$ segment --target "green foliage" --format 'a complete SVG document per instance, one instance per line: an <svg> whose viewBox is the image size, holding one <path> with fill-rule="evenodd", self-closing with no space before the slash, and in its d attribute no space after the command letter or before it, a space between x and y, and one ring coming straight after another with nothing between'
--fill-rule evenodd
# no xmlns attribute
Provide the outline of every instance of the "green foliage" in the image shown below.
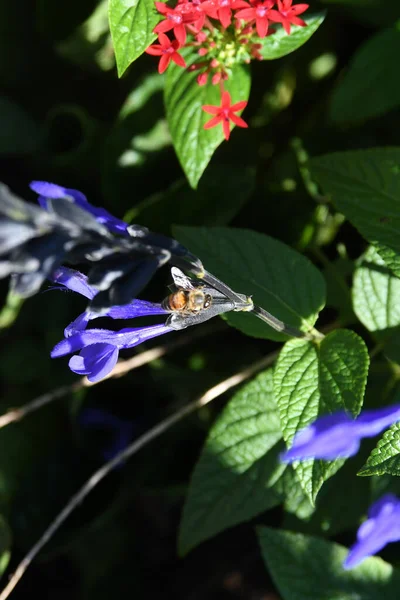
<svg viewBox="0 0 400 600"><path fill-rule="evenodd" d="M304 428L322 414L332 413L344 409L355 416L361 411L368 372L369 361L367 349L362 339L353 332L345 330L338 330L327 335L318 347L306 341L298 340L287 342L281 352L276 367L274 381L275 396L279 408L283 434L286 443L290 446L296 433ZM302 487L313 504L324 481L333 475L344 461L331 461L310 460L293 464Z"/></svg>
<svg viewBox="0 0 400 600"><path fill-rule="evenodd" d="M227 528L245 521L279 503L279 496L275 489L277 481L285 470L285 466L278 463L277 459L283 445L279 444L282 437L279 418L273 396L273 378L271 370L267 370L241 389L230 401L211 429L199 460L194 470L185 505L180 531L179 545L181 553L185 553L195 546Z"/></svg>
<svg viewBox="0 0 400 600"><path fill-rule="evenodd" d="M376 600L383 597L388 600L395 600L398 596L398 588L400 581L400 573L379 558L368 558L362 565L351 571L345 572L341 565L346 555L346 550L343 546L310 536L260 527L257 531L263 557L284 600L350 600L354 598L365 600Z"/></svg>
<svg viewBox="0 0 400 600"><path fill-rule="evenodd" d="M394 476L400 476L400 424L396 423L386 431L369 457L366 463L359 472L359 475L369 476L387 474Z"/></svg>
<svg viewBox="0 0 400 600"><path fill-rule="evenodd" d="M281 26L273 35L270 35L261 40L262 46L260 53L265 60L272 60L281 58L295 51L306 43L322 24L325 18L325 13L324 12L308 16L304 19L308 27L293 27L289 36Z"/></svg>
<svg viewBox="0 0 400 600"><path fill-rule="evenodd" d="M324 191L332 200L339 211L343 213L368 241L378 246L379 253L382 246L386 246L397 255L400 251L400 196L399 192L400 180L400 148L374 148L373 149L336 153L312 159L310 163L311 172Z"/></svg>
<svg viewBox="0 0 400 600"><path fill-rule="evenodd" d="M398 57L400 53L400 27L396 26L384 31L379 32L368 40L356 53L344 77L340 81L333 95L330 110L331 118L338 123L343 123L351 121L361 121L380 116L386 112L400 105L400 82L398 76Z"/></svg>
<svg viewBox="0 0 400 600"><path fill-rule="evenodd" d="M190 228L176 227L174 230L178 239L194 253L200 257L207 266L208 270L224 280L237 292L252 296L254 303L259 305L286 323L307 332L314 324L325 302L325 283L319 271L303 256L281 242L270 237L248 230L216 228ZM250 314L228 313L225 320L248 335L275 340L281 340L286 338Z"/></svg>
<svg viewBox="0 0 400 600"><path fill-rule="evenodd" d="M168 123L176 153L191 187L196 188L199 180L217 147L223 142L224 137L221 125L209 130L204 130L203 126L212 116L202 111L201 106L206 105L220 105L221 99L219 86L213 86L209 77L207 84L200 87L197 82L198 70L190 72L172 63L167 72L164 98ZM249 67L237 64L232 70L232 74L225 84L225 89L231 94L232 104L249 98L251 80ZM192 53L182 52L187 61L188 68L199 58Z"/></svg>
<svg viewBox="0 0 400 600"><path fill-rule="evenodd" d="M152 31L161 18L155 9L153 0L109 0L109 17L110 29L113 41L118 71L120 78L132 62L136 60L154 40L156 36Z"/></svg>

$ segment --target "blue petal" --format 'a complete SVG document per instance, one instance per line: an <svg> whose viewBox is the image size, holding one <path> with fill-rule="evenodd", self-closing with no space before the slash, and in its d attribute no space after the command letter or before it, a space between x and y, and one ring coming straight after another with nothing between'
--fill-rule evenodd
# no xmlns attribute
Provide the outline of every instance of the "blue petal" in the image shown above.
<svg viewBox="0 0 400 600"><path fill-rule="evenodd" d="M127 235L128 224L112 215L106 210L100 207L96 207L90 204L84 194L78 190L63 187L53 183L41 181L33 181L29 184L32 190L39 194L39 203L43 208L47 209L46 199L71 198L80 207L93 215L99 223L104 224L112 232Z"/></svg>
<svg viewBox="0 0 400 600"><path fill-rule="evenodd" d="M84 296L89 299L93 299L97 292L97 291L94 287L89 285L87 276L76 270L61 266L52 273L50 279L55 283L62 285L68 289Z"/></svg>
<svg viewBox="0 0 400 600"><path fill-rule="evenodd" d="M110 344L120 349L127 348L131 348L145 341L157 336L173 331L172 328L163 324L154 325L137 328L128 328L117 331L102 329L89 329L85 331L80 331L61 341L54 347L51 353L52 358L60 357L77 351L87 346L91 346L98 343Z"/></svg>
<svg viewBox="0 0 400 600"><path fill-rule="evenodd" d="M400 502L393 494L387 494L370 507L368 520L364 522L358 530L356 543L350 548L349 553L343 564L344 569L350 569L355 567L362 562L365 558L374 554L383 548L388 543L400 540Z"/></svg>
<svg viewBox="0 0 400 600"><path fill-rule="evenodd" d="M85 347L81 352L79 356L74 356L70 359L69 364L70 369L74 372L81 375L86 375L91 382L96 382L107 376L113 369L117 362L119 353L117 347L110 344L103 343L99 343Z"/></svg>
<svg viewBox="0 0 400 600"><path fill-rule="evenodd" d="M343 411L321 417L295 436L292 447L280 457L283 462L313 458L332 460L336 458L347 458L357 453L361 440L365 437L373 437L400 419L400 409L399 404L381 409L365 411L355 420Z"/></svg>

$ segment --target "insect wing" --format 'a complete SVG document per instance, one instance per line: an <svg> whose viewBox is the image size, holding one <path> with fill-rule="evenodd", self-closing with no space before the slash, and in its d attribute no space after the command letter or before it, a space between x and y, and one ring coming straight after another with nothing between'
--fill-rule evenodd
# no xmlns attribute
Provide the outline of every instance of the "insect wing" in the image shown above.
<svg viewBox="0 0 400 600"><path fill-rule="evenodd" d="M174 281L174 284L177 289L181 288L185 290L191 290L195 289L195 288L191 282L190 278L187 277L180 269L176 267L172 267L171 270L171 274Z"/></svg>

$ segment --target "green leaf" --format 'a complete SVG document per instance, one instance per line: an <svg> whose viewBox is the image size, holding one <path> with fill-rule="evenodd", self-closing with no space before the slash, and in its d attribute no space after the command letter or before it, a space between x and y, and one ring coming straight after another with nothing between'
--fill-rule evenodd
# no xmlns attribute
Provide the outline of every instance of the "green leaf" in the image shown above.
<svg viewBox="0 0 400 600"><path fill-rule="evenodd" d="M280 531L265 527L259 527L257 532L263 558L280 593L285 600L384 600L397 600L400 581L400 572L379 558L369 557L359 566L347 572L341 566L347 554L347 549L341 545L313 537L287 531Z"/></svg>
<svg viewBox="0 0 400 600"><path fill-rule="evenodd" d="M359 262L354 274L352 295L353 299L353 309L358 318L369 331L381 331L400 325L400 280L392 274L374 247L370 247Z"/></svg>
<svg viewBox="0 0 400 600"><path fill-rule="evenodd" d="M263 234L244 229L175 227L174 232L176 237L196 255L199 256L208 270L231 286L237 292L253 296L254 303L262 307L289 325L308 331L314 324L325 301L325 283L321 274L308 259L281 242ZM237 313L231 312L226 315L227 322L248 335L275 340L288 339L283 335L277 332L249 313Z"/></svg>
<svg viewBox="0 0 400 600"><path fill-rule="evenodd" d="M277 459L282 447L278 442L282 439L279 418L273 396L273 379L271 370L267 370L235 394L211 429L199 460L193 473L181 523L179 541L180 552L185 553L201 542L234 525L250 519L254 516L279 503L279 496L273 491L273 485L285 469L285 465L280 465Z"/></svg>
<svg viewBox="0 0 400 600"><path fill-rule="evenodd" d="M313 176L320 185L325 193L331 197L338 210L373 244L383 244L396 252L400 253L400 148L389 147L337 153L314 158L310 162L311 171Z"/></svg>
<svg viewBox="0 0 400 600"><path fill-rule="evenodd" d="M400 278L400 253L378 242L375 246L379 254L383 259L388 268L398 277Z"/></svg>
<svg viewBox="0 0 400 600"><path fill-rule="evenodd" d="M131 63L139 57L154 40L156 36L153 32L154 28L160 20L160 15L157 11L154 4L154 0L110 0L109 5L109 21L117 65L118 75L121 77Z"/></svg>
<svg viewBox="0 0 400 600"><path fill-rule="evenodd" d="M0 140L0 155L15 155L28 154L34 152L38 147L41 141L42 133L39 127L25 110L6 97L0 95L0 129L1 133Z"/></svg>
<svg viewBox="0 0 400 600"><path fill-rule="evenodd" d="M321 12L313 15L306 15L304 19L308 26L304 27L294 26L293 25L289 36L281 26L276 33L268 36L260 40L262 47L259 52L265 60L272 60L280 58L293 52L306 43L320 26L325 18L325 12Z"/></svg>
<svg viewBox="0 0 400 600"><path fill-rule="evenodd" d="M202 105L221 105L220 87L212 85L210 77L207 84L203 86L198 86L197 79L199 72L195 70L191 72L172 63L168 68L164 95L167 118L176 153L191 187L196 188L199 180L217 147L225 140L221 124L209 130L202 129L204 125L213 116L202 111ZM251 80L248 66L242 65L235 65L228 79L224 84L224 88L231 94L232 104L241 101L247 101L249 97ZM198 55L193 53L193 49L181 53L185 56L188 67L198 61Z"/></svg>
<svg viewBox="0 0 400 600"><path fill-rule="evenodd" d="M274 380L274 391L280 414L284 439L289 446L297 432L303 429L321 415L343 409L356 416L362 407L368 371L369 361L368 351L363 340L353 332L346 330L336 330L325 337L318 348L309 342L302 340L292 340L283 347L276 366ZM342 466L343 461L308 460L294 463L294 468L302 486L312 503L324 481L333 475Z"/></svg>
<svg viewBox="0 0 400 600"><path fill-rule="evenodd" d="M398 74L398 58L400 54L400 27L396 26L387 30L378 32L359 48L352 60L348 69L343 78L341 78L334 92L330 109L330 116L335 122L342 123L350 121L361 121L382 115L400 105L400 80Z"/></svg>
<svg viewBox="0 0 400 600"><path fill-rule="evenodd" d="M396 423L387 430L379 441L376 447L371 453L366 463L358 473L360 475L366 476L387 474L395 476L400 476L400 423Z"/></svg>

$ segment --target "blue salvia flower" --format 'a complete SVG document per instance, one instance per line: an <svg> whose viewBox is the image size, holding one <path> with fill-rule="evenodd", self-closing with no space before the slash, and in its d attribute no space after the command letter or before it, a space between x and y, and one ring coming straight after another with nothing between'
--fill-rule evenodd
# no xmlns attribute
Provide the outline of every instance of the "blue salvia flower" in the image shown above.
<svg viewBox="0 0 400 600"><path fill-rule="evenodd" d="M128 224L112 215L104 209L92 206L81 192L46 182L34 181L31 188L39 194L39 207L30 204L15 196L7 187L0 184L0 278L12 275L11 286L14 293L26 298L37 292L45 279L64 262L77 263L89 263L89 283L95 286L100 293L96 294L92 308L99 312L111 306L128 304L150 280L159 267L169 262L202 276L204 271L201 261L175 240L151 233L147 228Z"/></svg>
<svg viewBox="0 0 400 600"><path fill-rule="evenodd" d="M387 494L370 506L368 513L368 518L359 528L357 534L357 540L350 550L343 564L345 569L351 569L357 566L366 558L378 552L387 544L391 542L400 541L400 500L392 494Z"/></svg>
<svg viewBox="0 0 400 600"><path fill-rule="evenodd" d="M69 363L70 369L77 374L86 375L90 381L96 382L107 376L112 370L117 362L120 350L134 347L157 336L204 322L220 314L233 310L241 310L243 306L247 306L247 296L237 295L240 303L236 304L217 290L201 284L204 294L211 296L212 301L209 308L196 312L172 312L164 308L161 304L135 299L123 306L112 306L104 310L101 316L116 319L129 319L159 315L163 315L166 319L164 324L153 324L136 328L127 328L117 331L106 329L87 329L89 322L100 315L91 309L91 305L71 323L64 330L65 339L58 343L50 353L53 358L74 354ZM67 267L60 267L53 272L51 280L61 286L78 293L91 300L96 298L98 290L90 284L88 279L85 275ZM179 288L199 285L196 281L188 277L174 266L171 270L175 286Z"/></svg>
<svg viewBox="0 0 400 600"><path fill-rule="evenodd" d="M97 318L98 314L89 308L68 325L64 332L66 337L53 348L51 355L53 359L80 351L78 355L74 355L69 362L70 369L77 374L86 375L91 382L96 382L107 376L112 370L117 362L120 350L134 347L154 337L173 331L172 327L163 324L151 325L135 328L127 328L117 331L105 329L86 329L90 320ZM103 315L115 319L132 319L138 317L169 314L160 304L153 303L136 299L127 305L110 307ZM53 274L52 280L62 286L78 293L89 299L93 299L97 293L96 289L89 285L87 277L77 271L64 267L59 267Z"/></svg>
<svg viewBox="0 0 400 600"><path fill-rule="evenodd" d="M380 409L363 411L361 415L355 419L343 410L329 415L322 416L297 434L294 439L291 448L281 455L281 461L290 463L296 460L315 459L333 460L337 458L345 458L355 455L359 448L361 439L368 437L373 437L400 420L400 406L398 404Z"/></svg>

